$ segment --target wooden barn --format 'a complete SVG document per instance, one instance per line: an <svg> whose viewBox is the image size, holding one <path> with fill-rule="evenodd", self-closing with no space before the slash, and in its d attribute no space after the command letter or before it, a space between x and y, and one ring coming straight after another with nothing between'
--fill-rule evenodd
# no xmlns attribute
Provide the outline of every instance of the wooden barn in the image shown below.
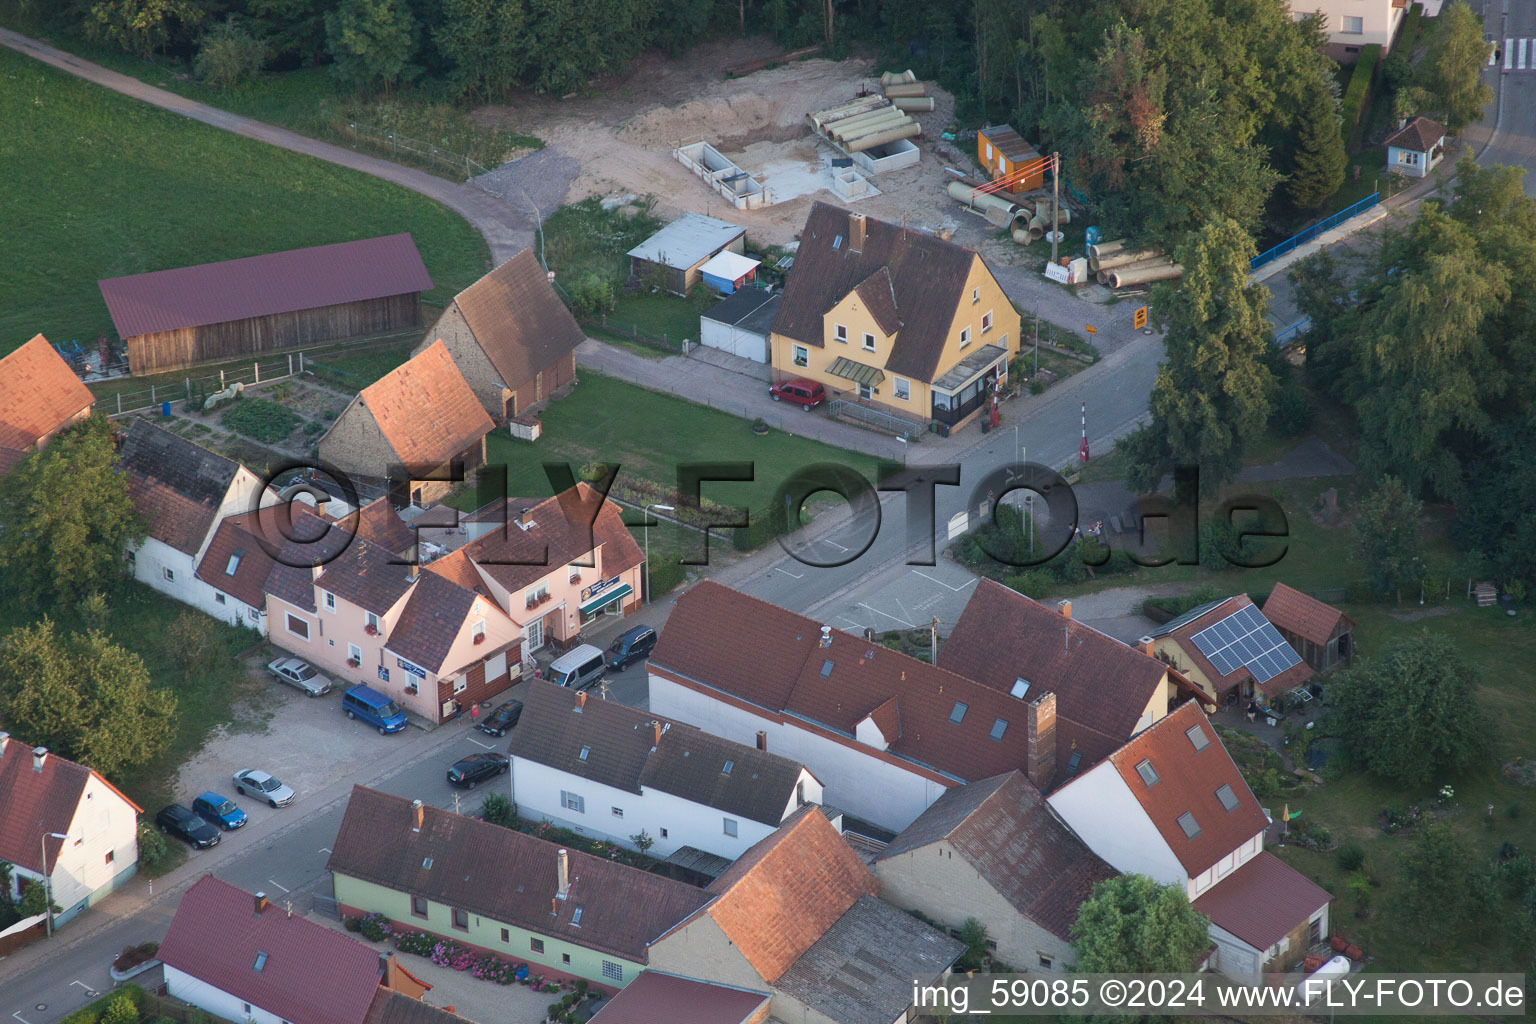
<svg viewBox="0 0 1536 1024"><path fill-rule="evenodd" d="M1263 614L1314 671L1322 673L1350 665L1354 657L1353 620L1336 608L1282 583L1276 583L1263 608Z"/></svg>
<svg viewBox="0 0 1536 1024"><path fill-rule="evenodd" d="M372 334L417 329L421 326L420 294L433 285L410 234L393 235L103 280L97 282L117 331L127 346L130 371L136 375L152 374L208 362L264 355L286 349Z"/></svg>

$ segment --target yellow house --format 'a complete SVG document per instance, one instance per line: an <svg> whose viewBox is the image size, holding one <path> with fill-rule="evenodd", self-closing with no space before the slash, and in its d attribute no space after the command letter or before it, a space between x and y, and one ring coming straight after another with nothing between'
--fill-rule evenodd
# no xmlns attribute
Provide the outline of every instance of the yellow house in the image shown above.
<svg viewBox="0 0 1536 1024"><path fill-rule="evenodd" d="M934 420L951 429L965 425L985 407L995 385L1006 380L1008 362L1020 349L1020 316L976 251L933 236L818 202L809 214L769 340L776 379L803 377L822 383L829 395L923 423Z"/></svg>

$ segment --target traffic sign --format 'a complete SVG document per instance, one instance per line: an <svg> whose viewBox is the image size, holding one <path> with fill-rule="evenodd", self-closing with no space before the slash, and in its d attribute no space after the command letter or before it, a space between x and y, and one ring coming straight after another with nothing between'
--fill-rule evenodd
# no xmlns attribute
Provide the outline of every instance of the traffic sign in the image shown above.
<svg viewBox="0 0 1536 1024"><path fill-rule="evenodd" d="M1133 324L1135 329L1141 329L1146 327L1148 316L1148 306L1143 306L1134 311Z"/></svg>
<svg viewBox="0 0 1536 1024"><path fill-rule="evenodd" d="M1089 335L1096 335L1096 328L1091 324L1086 324L1086 330Z"/></svg>

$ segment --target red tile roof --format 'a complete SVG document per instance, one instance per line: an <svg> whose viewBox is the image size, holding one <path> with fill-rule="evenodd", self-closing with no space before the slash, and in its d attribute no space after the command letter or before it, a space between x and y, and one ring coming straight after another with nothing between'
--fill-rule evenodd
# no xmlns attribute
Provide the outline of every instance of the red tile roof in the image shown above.
<svg viewBox="0 0 1536 1024"><path fill-rule="evenodd" d="M717 897L698 913L708 914L764 980L772 984L815 944L861 896L878 894L879 882L817 807L813 805L801 808L776 831L757 843L708 887Z"/></svg>
<svg viewBox="0 0 1536 1024"><path fill-rule="evenodd" d="M438 466L460 455L467 447L483 438L494 426L440 340L436 342L361 392L357 400L341 416L353 415L359 403L368 409L388 443L404 464Z"/></svg>
<svg viewBox="0 0 1536 1024"><path fill-rule="evenodd" d="M1331 901L1331 894L1267 851L1263 851L1194 901L1193 907L1217 925L1260 951L1265 951Z"/></svg>
<svg viewBox="0 0 1536 1024"><path fill-rule="evenodd" d="M1319 645L1325 645L1331 638L1341 619L1350 622L1339 610L1283 583L1276 583L1262 609L1265 618L1282 631L1288 632Z"/></svg>
<svg viewBox="0 0 1536 1024"><path fill-rule="evenodd" d="M501 378L503 385L515 390L574 351L586 336L555 290L530 247L517 254L456 296L455 302L473 336Z"/></svg>
<svg viewBox="0 0 1536 1024"><path fill-rule="evenodd" d="M1445 138L1446 130L1444 126L1426 117L1419 116L1413 118L1402 128L1392 134L1384 141L1383 145L1424 153L1428 152Z"/></svg>
<svg viewBox="0 0 1536 1024"><path fill-rule="evenodd" d="M570 896L558 904L558 916L550 913L557 890L557 844L426 804L421 831L413 832L411 800L354 785L327 868L398 892L418 895L505 923L641 963L647 962L649 943L697 910L709 899L708 893L687 884L578 851L569 851ZM583 910L579 925L571 920L577 907Z"/></svg>
<svg viewBox="0 0 1536 1024"><path fill-rule="evenodd" d="M858 722L896 697L900 729L888 752L964 781L980 780L1027 765L1026 702L945 670L834 628L829 648L820 648L821 625L815 621L705 579L678 599L649 662L651 666L755 704L772 714L786 714L811 721L852 737ZM997 718L1007 723L1000 741L990 738ZM960 723L950 721L957 702L967 705Z"/></svg>
<svg viewBox="0 0 1536 1024"><path fill-rule="evenodd" d="M497 527L458 550L516 598L521 591L573 561L588 562L595 547L601 547L600 564L605 579L642 563L643 554L625 525L617 505L604 499L596 489L583 482L559 495L535 503L517 504L515 499L495 502L475 512L470 521L498 523ZM446 558L432 562L427 569L466 580L464 561ZM529 508L532 527L525 530L516 523L522 508ZM513 613L519 610L514 600Z"/></svg>
<svg viewBox="0 0 1536 1024"><path fill-rule="evenodd" d="M409 233L393 235L101 280L98 284L120 338L428 290L433 286Z"/></svg>
<svg viewBox="0 0 1536 1024"><path fill-rule="evenodd" d="M767 1005L770 995L647 970L612 998L593 1019L593 1024L745 1024Z"/></svg>
<svg viewBox="0 0 1536 1024"><path fill-rule="evenodd" d="M1110 761L1190 876L1195 877L1268 827L1268 819L1197 701L1190 700L1142 732L1112 755ZM1141 777L1136 766L1148 760L1158 778L1150 787ZM1188 812L1200 830L1193 839L1187 836L1178 819ZM1216 792L1224 786L1229 787L1238 804L1228 812ZM1199 729L1209 742L1198 751L1188 731Z"/></svg>
<svg viewBox="0 0 1536 1024"><path fill-rule="evenodd" d="M254 895L209 875L198 880L183 896L157 955L165 964L282 1019L307 1024L363 1024L379 988L380 964L377 952L358 941L271 904L260 915L255 912Z"/></svg>
<svg viewBox="0 0 1536 1024"><path fill-rule="evenodd" d="M0 753L0 858L34 872L47 873L39 860L43 852L39 837L50 832L67 833L92 772L89 768L52 753L47 754L40 772L33 769L33 748L16 737L9 737ZM63 841L48 839L47 844L48 865L55 863ZM136 812L141 810L102 778L102 780Z"/></svg>
<svg viewBox="0 0 1536 1024"><path fill-rule="evenodd" d="M1222 675L1193 642L1195 634L1253 604L1246 594L1238 594L1173 620L1154 632L1154 636L1172 638L1192 664L1202 672L1215 688L1218 695L1224 694L1253 676L1246 666L1240 666L1231 673ZM1274 695L1299 687L1314 675L1314 671L1304 660L1258 686L1261 693Z"/></svg>
<svg viewBox="0 0 1536 1024"><path fill-rule="evenodd" d="M1116 877L1119 873L1085 846L1022 773L1016 772L955 788L944 794L878 854L877 863L946 840L986 882L1024 916L1066 941L1079 909L1097 883Z"/></svg>
<svg viewBox="0 0 1536 1024"><path fill-rule="evenodd" d="M263 526L260 513L246 513L227 517L221 521L205 554L194 572L198 578L218 590L258 610L265 610L264 585L275 563L268 547L274 552L282 548L282 536L273 535L265 548L258 538Z"/></svg>
<svg viewBox="0 0 1536 1024"><path fill-rule="evenodd" d="M399 555L414 551L416 539L414 531L406 525L394 508L388 497L384 496L364 505L354 513L341 517L338 521L342 528L352 530L358 537L379 545L392 553Z"/></svg>
<svg viewBox="0 0 1536 1024"><path fill-rule="evenodd" d="M981 579L939 655L939 666L1007 694L1022 679L1027 683L1026 698L1031 699L1045 692L1056 693L1058 740L1056 783L1063 781L1073 744L1083 758L1077 773L1083 773L1135 734L1142 712L1162 689L1168 666L1133 648L993 580Z"/></svg>
<svg viewBox="0 0 1536 1024"><path fill-rule="evenodd" d="M40 333L14 351L0 359L0 447L23 452L69 423L80 413L94 405L94 396Z"/></svg>
<svg viewBox="0 0 1536 1024"><path fill-rule="evenodd" d="M421 573L411 588L409 597L387 638L387 647L392 653L434 673L441 671L454 643L470 623L474 611L476 594L441 575ZM475 651L476 659L488 658L506 649L483 646ZM492 613L505 623L500 609L496 608ZM514 650L511 656L515 662L519 656Z"/></svg>

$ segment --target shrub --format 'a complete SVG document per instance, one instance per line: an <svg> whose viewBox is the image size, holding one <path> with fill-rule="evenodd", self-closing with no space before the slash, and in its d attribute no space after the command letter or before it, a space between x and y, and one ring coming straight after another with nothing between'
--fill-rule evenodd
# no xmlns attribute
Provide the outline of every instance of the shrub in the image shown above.
<svg viewBox="0 0 1536 1024"><path fill-rule="evenodd" d="M486 795L482 802L480 816L486 822L512 829L517 828L518 820L514 807L507 797L495 793Z"/></svg>
<svg viewBox="0 0 1536 1024"><path fill-rule="evenodd" d="M132 997L126 993L119 995L107 1004L100 1017L100 1024L139 1024L140 1012Z"/></svg>
<svg viewBox="0 0 1536 1024"><path fill-rule="evenodd" d="M343 917L343 923L346 930L355 933L360 931L361 923L361 918L355 917Z"/></svg>
<svg viewBox="0 0 1536 1024"><path fill-rule="evenodd" d="M399 951L413 955L426 956L431 956L437 941L434 937L425 932L420 931L408 932L403 931L394 933L393 940L396 947Z"/></svg>
<svg viewBox="0 0 1536 1024"><path fill-rule="evenodd" d="M479 956L474 962L470 970L472 976L479 979L492 981L498 984L507 985L516 981L516 965L493 954L486 953Z"/></svg>
<svg viewBox="0 0 1536 1024"><path fill-rule="evenodd" d="M1349 142L1360 124L1362 113L1368 101L1375 72L1381 57L1381 44L1368 44L1362 48L1344 93L1341 110L1346 141Z"/></svg>
<svg viewBox="0 0 1536 1024"><path fill-rule="evenodd" d="M170 853L165 837L146 821L140 821L137 830L137 842L139 854L139 864L147 872L154 873L163 865Z"/></svg>
<svg viewBox="0 0 1536 1024"><path fill-rule="evenodd" d="M478 955L474 951L451 939L439 939L433 947L430 956L433 963L459 971L465 971L473 967Z"/></svg>
<svg viewBox="0 0 1536 1024"><path fill-rule="evenodd" d="M1522 805L1519 801L1515 801L1508 806L1506 812L1507 816L1511 819L1518 819L1523 809Z"/></svg>
<svg viewBox="0 0 1536 1024"><path fill-rule="evenodd" d="M1365 852L1358 844L1350 843L1341 847L1336 854L1336 860L1341 870L1352 873L1358 871L1363 867L1365 859Z"/></svg>
<svg viewBox="0 0 1536 1024"><path fill-rule="evenodd" d="M228 428L262 443L271 444L281 443L301 425L300 417L282 405L265 399L245 399L237 403L223 414L221 421Z"/></svg>
<svg viewBox="0 0 1536 1024"><path fill-rule="evenodd" d="M593 271L576 278L569 287L571 313L579 319L589 318L601 313L611 312L615 304L613 285Z"/></svg>
<svg viewBox="0 0 1536 1024"><path fill-rule="evenodd" d="M359 932L370 941L381 941L390 935L392 931L392 927L388 918L381 913L373 912L364 916L359 923Z"/></svg>
<svg viewBox="0 0 1536 1024"><path fill-rule="evenodd" d="M266 60L266 44L238 24L231 15L224 23L216 25L205 34L193 64L194 74L206 84L223 91L260 72Z"/></svg>

